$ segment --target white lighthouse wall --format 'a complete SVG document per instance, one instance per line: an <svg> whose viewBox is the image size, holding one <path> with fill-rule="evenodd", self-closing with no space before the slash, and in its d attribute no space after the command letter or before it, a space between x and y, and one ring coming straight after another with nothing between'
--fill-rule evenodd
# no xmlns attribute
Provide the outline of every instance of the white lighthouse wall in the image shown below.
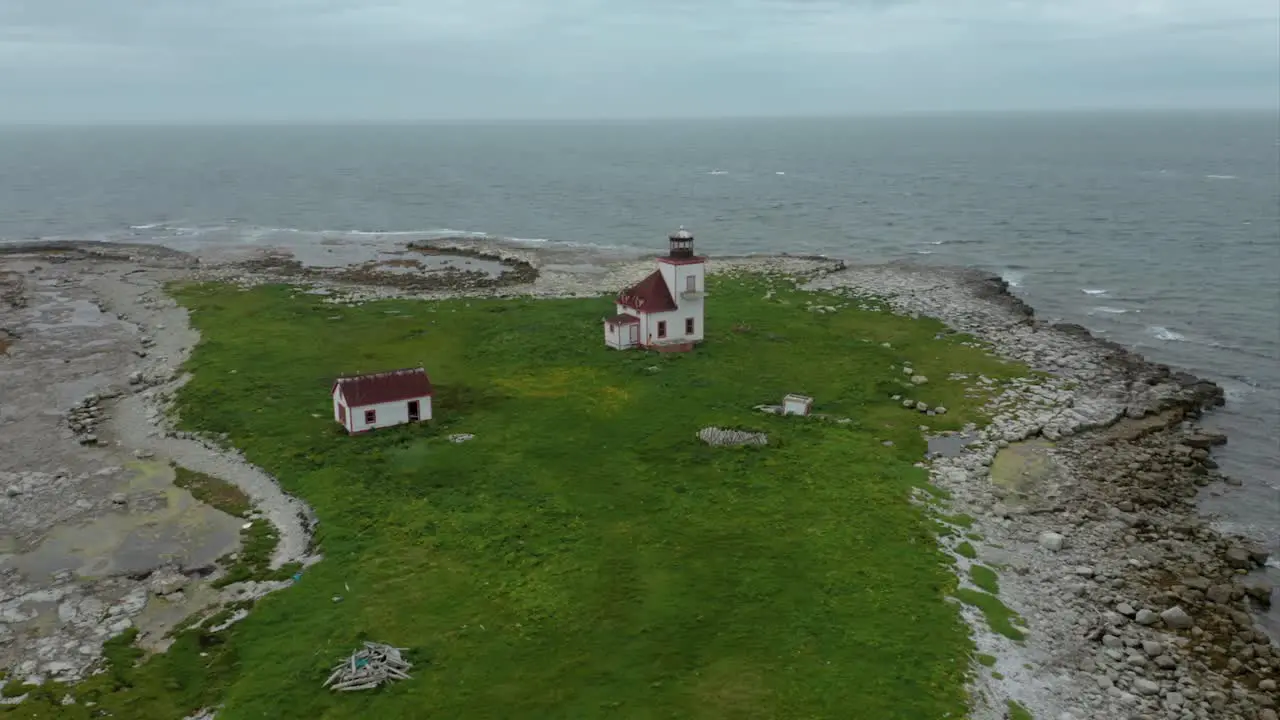
<svg viewBox="0 0 1280 720"><path fill-rule="evenodd" d="M700 262L696 263L680 264L659 261L659 268L668 287L678 305L682 303L680 295L688 289L688 280L690 276L694 277L694 287L697 292L705 293L705 263Z"/></svg>
<svg viewBox="0 0 1280 720"><path fill-rule="evenodd" d="M645 343L656 343L696 341L703 340L703 326L701 314L700 305L696 310L685 308L667 312L647 314L641 317L641 337ZM691 316L694 320L694 334L685 334L685 320ZM666 337L658 336L659 322L666 322Z"/></svg>
<svg viewBox="0 0 1280 720"><path fill-rule="evenodd" d="M677 306L677 310L670 313L664 313L661 318L668 321L668 340L684 339L688 341L701 342L705 337L704 318L706 285L705 284L705 263L678 264L659 261L659 268ZM693 278L692 289L702 295L695 299L684 299L681 294L690 289L689 280ZM694 333L689 335L685 335L685 318L694 317ZM656 338L656 322L652 329Z"/></svg>

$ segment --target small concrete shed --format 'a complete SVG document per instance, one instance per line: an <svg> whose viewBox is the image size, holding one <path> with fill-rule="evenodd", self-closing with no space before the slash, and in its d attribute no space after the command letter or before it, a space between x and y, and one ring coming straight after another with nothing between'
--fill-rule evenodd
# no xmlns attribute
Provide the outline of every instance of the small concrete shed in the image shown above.
<svg viewBox="0 0 1280 720"><path fill-rule="evenodd" d="M783 415L802 415L806 416L810 414L813 402L811 397L795 394L786 394L783 399Z"/></svg>

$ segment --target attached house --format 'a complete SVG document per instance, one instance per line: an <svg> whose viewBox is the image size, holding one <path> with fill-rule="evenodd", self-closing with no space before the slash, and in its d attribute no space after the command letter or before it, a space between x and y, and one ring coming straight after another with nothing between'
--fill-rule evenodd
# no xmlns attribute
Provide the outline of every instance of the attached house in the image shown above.
<svg viewBox="0 0 1280 720"><path fill-rule="evenodd" d="M639 282L621 292L616 299L616 314L604 319L605 344L614 349L644 348L669 351L687 351L704 339L705 258L693 254L693 234L683 228L669 236L669 254L657 258L657 269Z"/></svg>
<svg viewBox="0 0 1280 720"><path fill-rule="evenodd" d="M378 428L432 419L433 388L424 368L421 367L339 378L334 382L331 392L334 410L334 419L352 434L365 432Z"/></svg>

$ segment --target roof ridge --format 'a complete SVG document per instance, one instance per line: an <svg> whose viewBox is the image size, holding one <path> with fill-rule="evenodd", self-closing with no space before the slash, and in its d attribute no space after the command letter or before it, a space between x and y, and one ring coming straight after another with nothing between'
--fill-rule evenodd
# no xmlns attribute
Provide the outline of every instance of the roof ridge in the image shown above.
<svg viewBox="0 0 1280 720"><path fill-rule="evenodd" d="M425 374L425 367L421 366L413 366L415 367L403 368L393 370L379 371L371 373L363 373L352 375L342 375L338 376L337 381L349 380L392 375L402 373L414 373L421 372Z"/></svg>

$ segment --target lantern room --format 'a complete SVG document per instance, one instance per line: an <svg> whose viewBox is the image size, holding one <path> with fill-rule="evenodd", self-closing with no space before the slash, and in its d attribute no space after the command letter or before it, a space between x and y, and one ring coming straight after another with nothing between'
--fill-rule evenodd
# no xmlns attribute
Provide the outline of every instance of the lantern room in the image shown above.
<svg viewBox="0 0 1280 720"><path fill-rule="evenodd" d="M694 238L693 234L682 226L675 232L670 234L669 239L669 257L674 258L692 258L694 255L693 244Z"/></svg>

